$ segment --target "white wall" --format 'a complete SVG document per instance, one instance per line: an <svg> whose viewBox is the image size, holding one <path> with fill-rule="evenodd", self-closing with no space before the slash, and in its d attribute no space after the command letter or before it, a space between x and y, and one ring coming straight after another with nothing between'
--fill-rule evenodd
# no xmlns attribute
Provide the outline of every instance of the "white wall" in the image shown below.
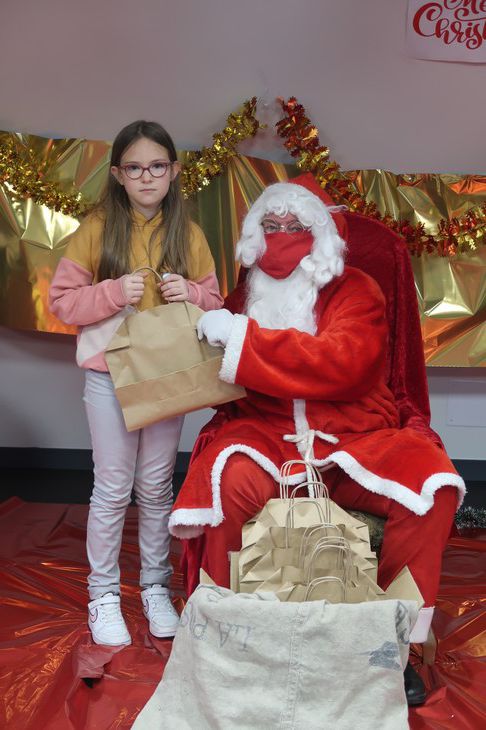
<svg viewBox="0 0 486 730"><path fill-rule="evenodd" d="M440 368L436 367L427 369L432 418L431 424L441 437L451 458L458 459L473 459L486 460L486 368Z"/></svg>
<svg viewBox="0 0 486 730"><path fill-rule="evenodd" d="M73 449L90 449L90 438L82 400L85 373L75 365L75 338L71 336L15 331L0 326L0 447L27 447ZM191 451L195 438L201 427L213 414L211 408L188 415L183 430L179 451Z"/></svg>
<svg viewBox="0 0 486 730"><path fill-rule="evenodd" d="M90 440L82 403L83 373L74 363L75 347L74 338L67 336L15 331L0 327L0 447L30 447L72 449L90 449ZM428 368L432 413L432 425L444 441L450 457L456 459L486 459L486 369ZM210 418L212 411L208 409L187 416L180 446L180 451L190 451L201 426ZM461 391L457 401L451 396L457 388ZM459 425L451 425L454 419Z"/></svg>
<svg viewBox="0 0 486 730"><path fill-rule="evenodd" d="M180 150L210 144L212 133L223 125L228 113L254 94L262 99L259 112L270 128L242 148L247 153L275 159L285 156L280 142L270 131L276 115L271 103L277 97L297 96L320 131L320 138L344 169L384 168L396 172L486 172L484 65L420 61L405 56L404 40L407 0L237 0L180 0L176 3L157 0L83 0L3 0L0 33L0 128L46 135L112 139L120 127L136 118L155 118L167 126ZM59 448L89 448L89 437L81 403L82 375L74 364L74 341L51 335L0 330L0 446L33 446ZM429 370L434 427L442 435L452 458L484 458L485 427L451 424L456 406L461 412L465 399L453 404L449 396L460 378L474 379L468 404L486 413L486 371ZM189 450L199 426L211 413L188 416L180 448Z"/></svg>
<svg viewBox="0 0 486 730"><path fill-rule="evenodd" d="M484 65L416 60L405 56L405 25L407 0L151 0L2 0L0 32L0 128L49 135L111 139L122 126L140 117L159 119L174 136L178 149L197 148L210 143L212 133L223 126L228 113L252 95L268 100L296 95L319 128L321 139L344 169L388 169L395 172L486 172ZM254 144L255 151L268 152L268 139Z"/></svg>

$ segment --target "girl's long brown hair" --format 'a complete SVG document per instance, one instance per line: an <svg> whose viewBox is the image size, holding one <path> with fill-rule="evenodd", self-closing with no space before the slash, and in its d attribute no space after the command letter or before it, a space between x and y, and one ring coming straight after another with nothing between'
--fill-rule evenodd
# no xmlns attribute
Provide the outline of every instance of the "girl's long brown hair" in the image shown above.
<svg viewBox="0 0 486 730"><path fill-rule="evenodd" d="M132 230L132 208L124 187L110 173L106 187L100 201L95 210L101 213L105 219L103 236L102 251L97 273L97 280L101 281L108 278L116 278L130 272L130 245ZM162 221L153 232L149 246L150 251L155 241L161 241L161 255L156 269L188 276L188 259L190 228L189 218L180 189L178 175L170 184L167 194L161 203ZM147 138L168 150L170 162L177 162L176 150L172 139L166 130L158 123L139 120L128 125L120 131L113 143L110 166L119 166L123 154L128 147L140 138Z"/></svg>

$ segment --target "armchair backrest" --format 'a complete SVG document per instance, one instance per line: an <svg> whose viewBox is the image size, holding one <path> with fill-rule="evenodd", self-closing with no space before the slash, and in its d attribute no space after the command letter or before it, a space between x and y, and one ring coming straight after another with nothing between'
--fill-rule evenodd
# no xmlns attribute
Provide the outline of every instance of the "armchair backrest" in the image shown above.
<svg viewBox="0 0 486 730"><path fill-rule="evenodd" d="M394 395L400 411L401 426L409 426L424 433L441 446L440 438L430 428L430 411L425 363L415 283L409 253L404 240L379 221L357 214L345 213L348 230L346 263L366 272L378 282L386 298L389 339L387 371L387 382Z"/></svg>

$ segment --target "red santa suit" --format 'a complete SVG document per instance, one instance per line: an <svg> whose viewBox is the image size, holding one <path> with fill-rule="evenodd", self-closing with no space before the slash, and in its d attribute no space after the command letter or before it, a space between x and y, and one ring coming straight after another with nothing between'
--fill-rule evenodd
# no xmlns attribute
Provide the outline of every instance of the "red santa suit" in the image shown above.
<svg viewBox="0 0 486 730"><path fill-rule="evenodd" d="M343 265L344 243L328 210L305 176L302 184L287 183L270 186L255 203L245 220L236 256L251 270L241 314L211 313L225 349L220 378L246 387L247 397L233 404L231 418L220 426L215 437L193 462L171 515L171 533L185 539L206 532L202 565L218 584L228 585L228 551L240 549L242 524L256 514L270 497L276 496L279 468L285 460L304 458L322 470L332 498L343 507L360 509L387 517L379 569L379 583L385 588L407 564L423 594L428 611L423 615L420 640L425 639L438 586L441 557L458 503L464 494L464 483L439 445L412 428L401 428L395 398L385 382L387 327L384 297L377 283L363 271ZM268 211L281 216L291 213L310 229L313 241L310 252L297 262L281 261L261 234L260 221ZM305 480L304 472L292 475L293 484ZM295 265L289 276L285 275L289 263Z"/></svg>

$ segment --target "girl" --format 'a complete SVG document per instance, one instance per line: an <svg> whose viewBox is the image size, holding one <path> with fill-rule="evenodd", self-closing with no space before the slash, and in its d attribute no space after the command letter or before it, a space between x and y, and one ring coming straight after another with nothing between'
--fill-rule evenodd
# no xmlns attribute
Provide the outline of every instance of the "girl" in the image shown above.
<svg viewBox="0 0 486 730"><path fill-rule="evenodd" d="M126 305L135 305L141 310L161 304L163 299L168 302L188 301L205 310L220 308L222 304L212 256L202 230L188 219L179 188L178 174L180 170L173 141L158 123L138 121L123 128L113 143L109 180L100 204L83 222L71 238L64 257L60 260L50 291L50 310L63 321L83 328L88 325L92 343L98 341L98 347L78 345L77 361L87 371L84 398L92 442L94 466L94 486L90 504L87 531L87 552L91 571L88 578L89 596L88 624L95 643L114 645L131 643L131 638L120 609L120 574L118 562L125 514L134 488L139 514L140 580L143 609L153 635L160 637L174 636L179 618L171 603L168 586L170 575L168 520L172 503L172 476L183 420L182 416L160 422L134 432L127 432L104 357L104 349ZM165 274L162 286L146 273L129 273L142 266L150 266Z"/></svg>

